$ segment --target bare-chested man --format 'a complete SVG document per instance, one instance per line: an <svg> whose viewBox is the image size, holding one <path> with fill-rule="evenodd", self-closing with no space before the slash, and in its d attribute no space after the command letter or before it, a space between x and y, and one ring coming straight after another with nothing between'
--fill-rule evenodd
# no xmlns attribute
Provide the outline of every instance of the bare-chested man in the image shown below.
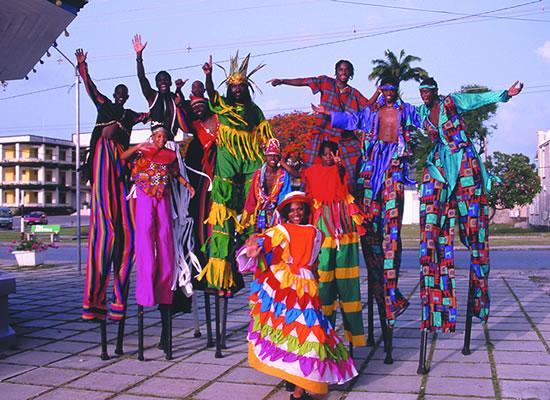
<svg viewBox="0 0 550 400"><path fill-rule="evenodd" d="M401 258L401 240L400 233L403 213L404 195L404 185L415 183L408 178L407 158L410 154L410 132L419 122L414 106L403 102L398 96L398 82L391 78L384 78L378 90L382 93L374 104L357 113L341 112L328 112L323 106L313 107L314 111L330 115L332 127L348 130L362 130L362 162L358 178L363 184L363 210L367 217L366 223L367 233L363 238L363 251L365 255L367 267L374 278L374 294L381 313L385 311L385 317L389 328L393 327L397 316L407 308L408 302L398 289L397 284Z"/></svg>

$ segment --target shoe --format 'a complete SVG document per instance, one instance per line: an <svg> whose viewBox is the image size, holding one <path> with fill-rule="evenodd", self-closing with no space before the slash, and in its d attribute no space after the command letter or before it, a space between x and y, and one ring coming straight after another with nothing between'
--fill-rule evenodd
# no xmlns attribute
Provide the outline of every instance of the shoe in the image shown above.
<svg viewBox="0 0 550 400"><path fill-rule="evenodd" d="M292 382L285 381L285 387L286 391L291 392L293 392L295 388L295 384L291 383Z"/></svg>

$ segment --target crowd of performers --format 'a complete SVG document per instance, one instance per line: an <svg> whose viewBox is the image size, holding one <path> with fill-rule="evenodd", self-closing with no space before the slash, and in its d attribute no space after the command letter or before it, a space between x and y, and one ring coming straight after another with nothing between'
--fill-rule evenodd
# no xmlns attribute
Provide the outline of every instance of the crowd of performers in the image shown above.
<svg viewBox="0 0 550 400"><path fill-rule="evenodd" d="M238 53L232 60L224 81L228 89L224 95L215 90L212 58L202 66L206 82L193 81L189 100L183 94L184 81L178 79L172 92L172 78L165 70L156 74L154 89L146 76L143 61L144 44L138 34L133 38L139 83L150 110L141 114L123 107L128 98L127 86L116 85L112 100L100 93L88 74L87 53L80 49L75 52L80 74L98 113L88 156L81 170L92 186L90 226L82 318L102 323L102 357L106 357L105 318L120 321L116 353L121 353L131 270L135 264L137 313L143 319L143 306L159 306L163 323L160 346L171 356L171 319L174 311L190 312L193 290L200 290L226 301L244 286L243 273L254 273L250 285L249 364L258 370L288 381L292 399L309 399L308 393L327 393L329 384L342 384L357 375L353 360L353 346L367 346L361 290L359 260L361 248L368 270L368 293L377 303L388 352L392 345L386 341L409 302L397 287L401 262L401 233L405 186L415 183L408 171L418 129L429 135L433 143L420 181L420 276L423 341L427 332L455 332L457 311L454 257L454 225L458 221L461 242L471 250L468 314L487 322L489 312L488 192L492 181L467 133L461 114L488 104L507 101L521 91L523 84L516 82L510 89L488 93L439 95L436 80L426 77L419 88L423 104L415 107L399 98L399 82L385 77L369 100L348 83L355 73L351 62L342 59L335 64L335 76L269 80L272 85L306 86L321 97L320 106L314 106L316 121L300 169L288 164L264 114L251 98L255 85L250 76L265 65L249 70L249 54L239 64ZM150 121L152 135L146 142L129 147L132 126ZM335 331L337 307L341 311L345 344ZM107 307L106 292L111 272L114 276L113 299ZM174 141L179 131L186 133L187 141ZM291 187L294 178L300 178L301 188Z"/></svg>

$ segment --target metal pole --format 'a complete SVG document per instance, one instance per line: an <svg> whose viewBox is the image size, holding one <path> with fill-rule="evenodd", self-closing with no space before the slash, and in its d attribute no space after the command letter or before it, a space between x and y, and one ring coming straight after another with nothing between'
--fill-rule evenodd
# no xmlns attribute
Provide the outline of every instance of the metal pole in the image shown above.
<svg viewBox="0 0 550 400"><path fill-rule="evenodd" d="M76 132L75 130L76 138L76 155L75 159L76 169L76 200L77 222L77 262L79 275L82 275L81 254L81 225L80 214L81 210L80 199L80 173L79 169L80 165L80 89L79 91L80 83L80 78L78 66L59 49L55 41L52 46L59 54L67 60L74 69L75 73L76 99Z"/></svg>
<svg viewBox="0 0 550 400"><path fill-rule="evenodd" d="M81 254L81 226L80 185L80 173L79 169L80 163L80 77L78 67L75 65L76 104L76 161L76 199L77 221L77 262L79 275L82 275Z"/></svg>

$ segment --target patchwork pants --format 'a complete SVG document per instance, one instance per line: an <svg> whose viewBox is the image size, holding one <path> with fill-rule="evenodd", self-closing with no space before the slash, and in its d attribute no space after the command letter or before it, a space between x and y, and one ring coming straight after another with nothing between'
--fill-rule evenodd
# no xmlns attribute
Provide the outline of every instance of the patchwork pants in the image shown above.
<svg viewBox="0 0 550 400"><path fill-rule="evenodd" d="M112 320L120 320L124 318L129 287L129 278L134 259L134 227L133 214L130 203L126 199L127 191L123 175L123 170L120 158L123 148L111 140L100 137L96 144L93 162L93 182L91 196L91 208L86 271L83 305L83 318L89 320L105 320L107 312L106 293L112 266L114 276L113 295L109 316Z"/></svg>
<svg viewBox="0 0 550 400"><path fill-rule="evenodd" d="M489 266L488 226L489 218L489 209L482 178L479 158L470 147L463 152L456 184L452 189L448 182L442 182L433 178L428 169L424 170L422 184L420 188L420 218L421 236L420 247L422 319L422 330L434 332L454 332L456 327L456 314L457 310L454 256L454 228L458 218L460 238L464 245L470 249L470 267L469 278L472 291L471 302L468 306L471 313L483 321L488 320L490 303L488 286ZM435 166L445 178L445 172L439 160L439 153L434 154Z"/></svg>
<svg viewBox="0 0 550 400"><path fill-rule="evenodd" d="M364 182L363 210L366 217L366 233L363 239L365 260L374 296L380 310L384 310L388 328L393 328L396 322L396 317L405 311L409 303L397 287L401 262L401 229L403 216L404 194L403 173L403 165L404 161L400 158L393 158L384 174L382 185L374 197L368 176Z"/></svg>

